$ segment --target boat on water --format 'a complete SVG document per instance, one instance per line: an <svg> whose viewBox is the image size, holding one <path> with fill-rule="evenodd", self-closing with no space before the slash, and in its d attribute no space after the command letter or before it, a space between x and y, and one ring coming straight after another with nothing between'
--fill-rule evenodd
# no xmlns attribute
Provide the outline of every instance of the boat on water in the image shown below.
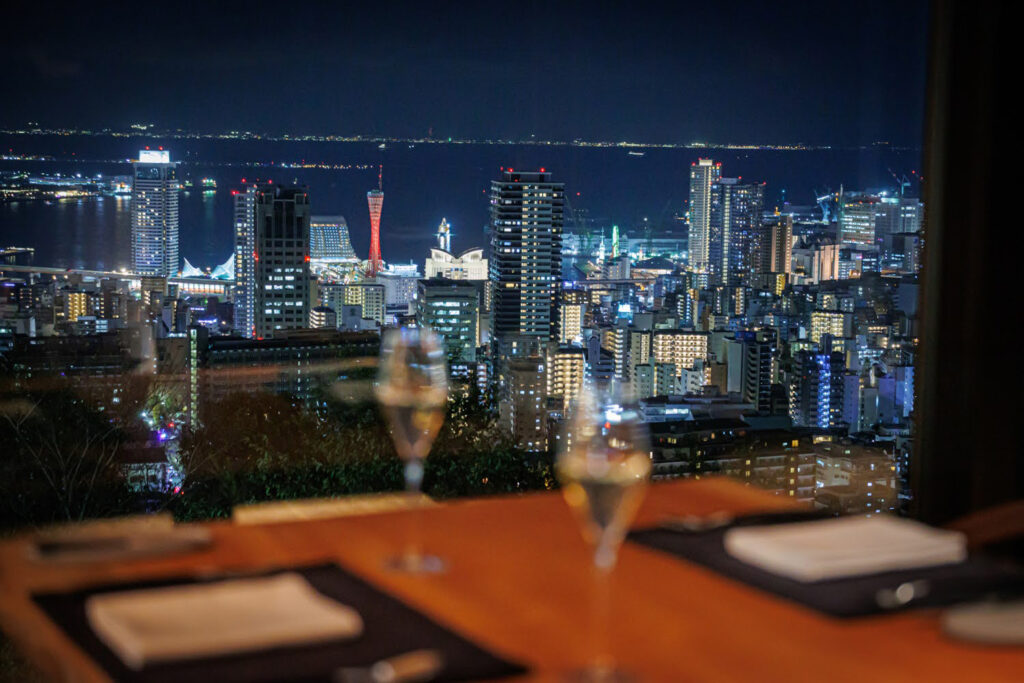
<svg viewBox="0 0 1024 683"><path fill-rule="evenodd" d="M628 155L641 157L645 156L645 152L639 151L630 151L629 150Z"/></svg>

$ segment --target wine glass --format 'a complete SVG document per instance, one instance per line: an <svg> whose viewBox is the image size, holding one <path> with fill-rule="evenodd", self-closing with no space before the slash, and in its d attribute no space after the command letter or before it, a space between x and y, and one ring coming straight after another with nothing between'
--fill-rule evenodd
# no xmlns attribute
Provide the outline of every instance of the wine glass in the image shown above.
<svg viewBox="0 0 1024 683"><path fill-rule="evenodd" d="M407 494L413 507L418 507L424 468L423 463L444 420L447 402L447 375L444 350L437 336L425 328L399 328L385 334L375 394L389 424L398 455L405 463L404 473ZM444 570L444 562L436 556L425 554L420 547L419 514L414 510L411 514L410 538L405 552L387 561L390 568L413 573L435 573Z"/></svg>
<svg viewBox="0 0 1024 683"><path fill-rule="evenodd" d="M651 469L647 430L637 406L627 394L624 385L616 381L592 391L582 391L574 408L556 465L564 496L581 525L584 538L591 546L594 575L593 618L593 644L595 655L589 667L571 673L571 680L611 682L633 680L632 676L618 668L610 654L609 639L610 575L616 563L619 548L642 502Z"/></svg>

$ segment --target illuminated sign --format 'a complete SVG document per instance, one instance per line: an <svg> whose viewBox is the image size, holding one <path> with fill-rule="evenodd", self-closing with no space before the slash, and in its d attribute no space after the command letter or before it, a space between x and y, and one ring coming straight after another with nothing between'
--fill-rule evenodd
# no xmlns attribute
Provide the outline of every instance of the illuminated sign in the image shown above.
<svg viewBox="0 0 1024 683"><path fill-rule="evenodd" d="M139 161L147 163L170 163L169 151L140 150L139 155Z"/></svg>

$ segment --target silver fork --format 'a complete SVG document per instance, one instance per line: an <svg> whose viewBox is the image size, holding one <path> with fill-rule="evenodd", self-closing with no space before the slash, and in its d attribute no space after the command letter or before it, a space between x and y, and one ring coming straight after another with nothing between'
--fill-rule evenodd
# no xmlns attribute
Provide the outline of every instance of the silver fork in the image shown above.
<svg viewBox="0 0 1024 683"><path fill-rule="evenodd" d="M902 583L894 588L886 588L876 591L876 602L882 609L896 609L907 605L912 601L924 598L930 593L931 586L928 580L921 579Z"/></svg>
<svg viewBox="0 0 1024 683"><path fill-rule="evenodd" d="M336 670L331 678L336 683L423 683L433 680L440 672L443 667L443 658L440 652L434 649L420 649L380 660L368 667L343 667Z"/></svg>

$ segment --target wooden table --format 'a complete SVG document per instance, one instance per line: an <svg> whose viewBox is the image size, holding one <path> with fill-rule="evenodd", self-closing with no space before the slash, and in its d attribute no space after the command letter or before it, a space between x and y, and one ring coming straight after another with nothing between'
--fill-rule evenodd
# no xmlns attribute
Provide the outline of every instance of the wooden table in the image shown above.
<svg viewBox="0 0 1024 683"><path fill-rule="evenodd" d="M462 501L421 510L423 535L428 548L450 559L450 571L439 576L411 577L382 570L382 559L396 551L409 523L407 512L291 523L239 526L226 522L208 524L216 539L212 548L194 554L125 563L66 566L32 564L25 558L26 540L17 538L0 543L0 626L42 671L62 680L105 681L105 674L30 601L29 593L76 588L95 583L223 570L252 569L335 560L426 613L498 653L532 666L533 672L526 680L558 680L559 673L589 661L589 558L576 525L559 494L544 494ZM948 640L941 634L936 610L851 620L834 620L723 578L700 567L636 545L625 544L613 582L614 657L648 681L898 681L1024 681L1024 648L985 647ZM791 502L720 478L652 485L637 523L641 525L672 514L765 510L790 506Z"/></svg>

